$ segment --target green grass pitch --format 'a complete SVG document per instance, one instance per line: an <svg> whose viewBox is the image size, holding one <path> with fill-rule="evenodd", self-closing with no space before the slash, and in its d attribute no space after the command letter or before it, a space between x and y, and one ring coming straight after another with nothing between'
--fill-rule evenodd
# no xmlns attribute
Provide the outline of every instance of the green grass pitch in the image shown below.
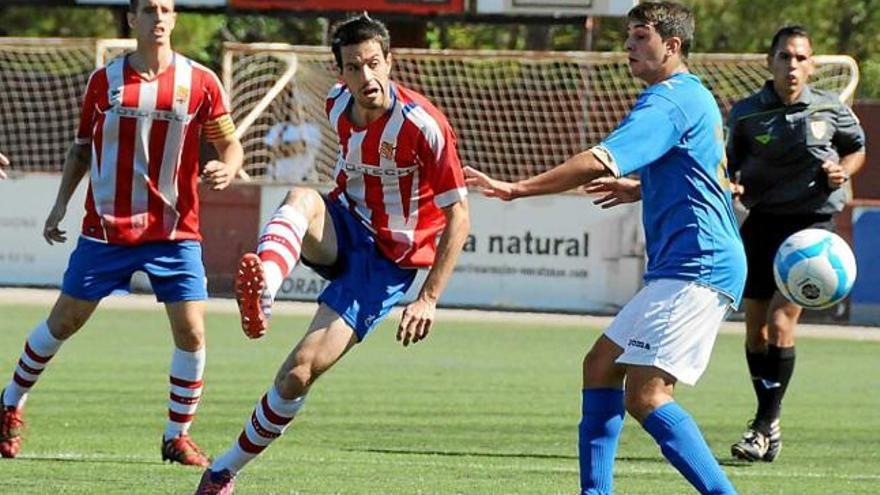
<svg viewBox="0 0 880 495"><path fill-rule="evenodd" d="M464 323L442 317L428 341L404 350L394 340L393 322L387 322L316 384L294 425L239 476L237 494L474 494L571 494L577 490L576 426L580 415L580 361L601 329L564 325L532 325L525 316L516 323ZM202 471L160 462L159 443L164 426L171 341L164 313L158 305L155 310L102 309L58 354L31 395L26 411L29 426L20 458L0 461L0 494L187 494L193 491ZM746 375L740 335L721 335L709 369L697 388L679 387L678 399L696 418L715 453L743 495L880 494L880 343L802 338L798 343L798 363L783 417L784 450L776 463L748 465L731 460L728 445L740 436L753 409L752 391ZM216 456L229 446L308 320L277 314L268 337L250 342L239 332L235 314L208 314L208 361L203 401L191 432L203 448ZM628 417L621 441L616 467L616 492L625 495L671 495L694 493L660 455L651 438ZM1 305L0 326L0 381L7 383L29 329L47 314L48 306Z"/></svg>

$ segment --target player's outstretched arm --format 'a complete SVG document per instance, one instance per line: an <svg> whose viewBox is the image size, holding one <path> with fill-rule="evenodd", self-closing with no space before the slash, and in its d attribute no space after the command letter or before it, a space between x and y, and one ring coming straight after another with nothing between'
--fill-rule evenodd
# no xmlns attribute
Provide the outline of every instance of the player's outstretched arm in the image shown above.
<svg viewBox="0 0 880 495"><path fill-rule="evenodd" d="M203 178L210 186L212 190L222 190L229 186L242 166L243 160L243 149L239 139L235 135L230 135L211 142L219 155L219 160L211 160L205 166L203 172Z"/></svg>
<svg viewBox="0 0 880 495"><path fill-rule="evenodd" d="M593 203L600 206L604 209L610 208L622 204L636 202L641 199L641 188L640 181L628 178L618 178L608 177L600 177L590 182L584 187L584 191L589 194L601 194L602 196L594 200Z"/></svg>
<svg viewBox="0 0 880 495"><path fill-rule="evenodd" d="M434 322L436 310L436 303L445 288L452 273L456 262L466 240L470 227L467 199L462 200L443 209L447 221L438 243L436 257L417 298L404 309L397 333L397 339L404 346L424 340L428 335Z"/></svg>
<svg viewBox="0 0 880 495"><path fill-rule="evenodd" d="M0 154L0 166L4 167L9 165L9 161L7 157L1 153ZM0 179L6 179L7 177L6 173L5 172L1 167L0 170Z"/></svg>
<svg viewBox="0 0 880 495"><path fill-rule="evenodd" d="M466 181L468 186L480 189L484 195L505 200L510 200L522 197L559 193L571 190L609 173L605 166L599 161L591 151L587 150L571 157L564 162L549 170L531 178L513 183L495 180L485 174L470 167L465 168Z"/></svg>
<svg viewBox="0 0 880 495"><path fill-rule="evenodd" d="M56 242L66 242L66 231L60 230L59 226L65 215L67 206L80 181L87 172L89 168L91 156L91 144L79 144L73 143L70 148L66 157L61 180L55 202L45 222L43 234L46 241L51 245Z"/></svg>

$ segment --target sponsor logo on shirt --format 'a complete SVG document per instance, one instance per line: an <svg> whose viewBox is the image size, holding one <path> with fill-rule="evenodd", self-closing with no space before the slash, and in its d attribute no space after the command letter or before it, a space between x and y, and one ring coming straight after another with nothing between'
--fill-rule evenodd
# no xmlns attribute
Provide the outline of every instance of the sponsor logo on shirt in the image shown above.
<svg viewBox="0 0 880 495"><path fill-rule="evenodd" d="M191 120L191 116L183 114L179 114L173 111L161 110L151 110L151 111L134 108L129 108L120 106L116 106L109 111L121 117L140 118L147 118L155 120L159 120L181 122L188 122Z"/></svg>
<svg viewBox="0 0 880 495"><path fill-rule="evenodd" d="M358 163L352 163L346 161L343 166L344 170L348 173L354 172L363 174L364 175L384 177L401 177L413 174L417 170L418 166L387 168Z"/></svg>

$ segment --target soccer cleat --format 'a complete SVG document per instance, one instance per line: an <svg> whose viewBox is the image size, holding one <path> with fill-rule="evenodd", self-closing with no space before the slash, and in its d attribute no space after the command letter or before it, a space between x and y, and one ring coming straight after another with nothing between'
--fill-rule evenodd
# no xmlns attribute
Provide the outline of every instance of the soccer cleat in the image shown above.
<svg viewBox="0 0 880 495"><path fill-rule="evenodd" d="M168 461L172 463L177 462L181 464L202 467L209 467L210 461L201 448L196 445L188 435L184 434L165 441L164 437L161 450L163 461Z"/></svg>
<svg viewBox="0 0 880 495"><path fill-rule="evenodd" d="M777 418L771 423L768 441L768 447L766 453L762 456L762 460L766 462L773 462L778 456L782 448L781 431L779 418Z"/></svg>
<svg viewBox="0 0 880 495"><path fill-rule="evenodd" d="M3 406L0 421L0 454L4 458L14 458L20 453L22 439L21 434L25 426L22 408L18 408L13 406Z"/></svg>
<svg viewBox="0 0 880 495"><path fill-rule="evenodd" d="M233 493L235 484L234 476L226 469L217 472L207 469L204 473L194 495L230 495Z"/></svg>
<svg viewBox="0 0 880 495"><path fill-rule="evenodd" d="M268 328L269 313L271 309L271 299L265 292L265 280L261 261L255 253L246 253L240 259L235 278L235 293L241 317L241 325L244 332L249 338L255 339L263 336Z"/></svg>
<svg viewBox="0 0 880 495"><path fill-rule="evenodd" d="M731 446L731 452L732 456L738 459L752 462L762 460L768 451L770 440L769 436L755 427L755 422L751 421L741 440Z"/></svg>

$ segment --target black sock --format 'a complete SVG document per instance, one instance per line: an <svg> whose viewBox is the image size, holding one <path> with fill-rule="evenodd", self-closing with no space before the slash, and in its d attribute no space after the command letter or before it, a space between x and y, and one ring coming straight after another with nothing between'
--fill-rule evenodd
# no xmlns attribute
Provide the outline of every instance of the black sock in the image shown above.
<svg viewBox="0 0 880 495"><path fill-rule="evenodd" d="M759 424L769 431L769 424L780 416L782 401L793 373L795 362L795 347L780 347L769 345L765 366L764 381L766 400L764 404L760 404L756 419Z"/></svg>
<svg viewBox="0 0 880 495"><path fill-rule="evenodd" d="M761 405L766 402L766 390L762 383L762 378L765 374L765 365L767 358L767 351L755 352L751 352L746 347L746 358L752 383L758 404L758 411L761 411Z"/></svg>

